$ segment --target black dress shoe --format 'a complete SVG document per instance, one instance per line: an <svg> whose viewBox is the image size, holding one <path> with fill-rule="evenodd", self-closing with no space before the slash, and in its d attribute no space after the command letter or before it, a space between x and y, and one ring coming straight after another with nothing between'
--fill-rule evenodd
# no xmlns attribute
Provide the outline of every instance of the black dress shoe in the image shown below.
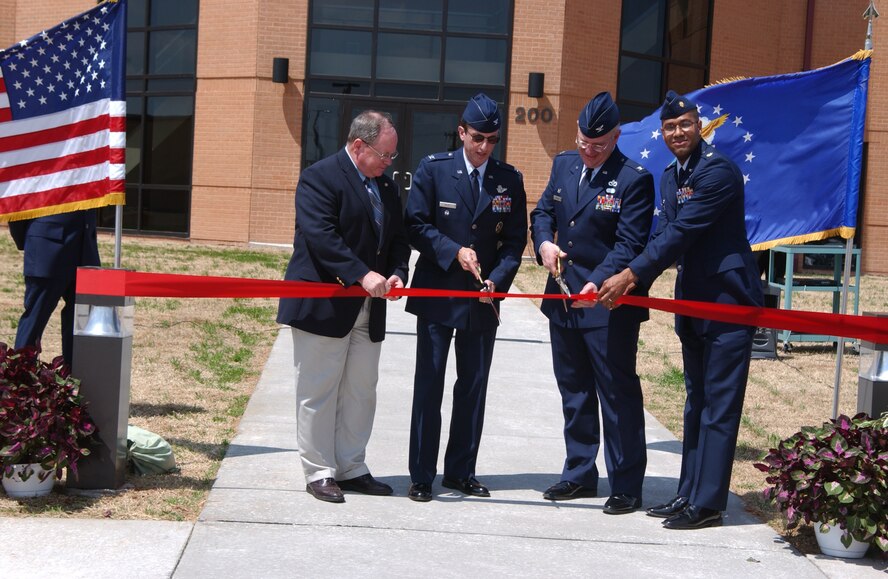
<svg viewBox="0 0 888 579"><path fill-rule="evenodd" d="M550 487L543 493L543 497L548 500L558 501L559 500L568 500L580 498L595 498L597 495L597 488L586 487L569 481L562 481Z"/></svg>
<svg viewBox="0 0 888 579"><path fill-rule="evenodd" d="M474 477L470 477L466 479L452 479L444 477L442 481L442 486L459 491L469 496L486 497L490 496L488 488L483 485Z"/></svg>
<svg viewBox="0 0 888 579"><path fill-rule="evenodd" d="M324 478L308 483L306 487L307 492L319 500L327 502L338 503L342 503L346 501L340 488L336 483L333 478Z"/></svg>
<svg viewBox="0 0 888 579"><path fill-rule="evenodd" d="M427 502L432 500L432 488L431 484L425 483L411 483L408 493L408 498L417 502Z"/></svg>
<svg viewBox="0 0 888 579"><path fill-rule="evenodd" d="M383 496L387 496L393 493L392 487L375 479L371 474L367 473L358 477L341 481L336 481L341 490L347 491L351 491L369 495Z"/></svg>
<svg viewBox="0 0 888 579"><path fill-rule="evenodd" d="M687 507L689 500L685 497L677 496L667 502L647 509L647 514L652 517L667 518L671 517L680 513Z"/></svg>
<svg viewBox="0 0 888 579"><path fill-rule="evenodd" d="M666 519L663 523L663 527L669 529L698 529L715 526L720 526L722 523L722 515L721 511L699 507L690 503L682 512Z"/></svg>
<svg viewBox="0 0 888 579"><path fill-rule="evenodd" d="M642 499L625 494L611 495L604 506L603 512L606 514L625 514L633 512L642 506Z"/></svg>

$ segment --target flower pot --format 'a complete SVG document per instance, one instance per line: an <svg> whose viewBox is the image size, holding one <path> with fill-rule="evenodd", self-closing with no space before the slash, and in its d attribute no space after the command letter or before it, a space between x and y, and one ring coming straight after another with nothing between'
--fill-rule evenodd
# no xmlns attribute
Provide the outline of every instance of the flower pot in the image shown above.
<svg viewBox="0 0 888 579"><path fill-rule="evenodd" d="M841 528L837 526L824 525L828 530L825 532L821 532L821 524L815 521L813 524L818 545L822 553L833 557L852 558L863 558L869 547L869 543L858 541L852 538L852 544L847 548L842 544L841 539L843 532Z"/></svg>
<svg viewBox="0 0 888 579"><path fill-rule="evenodd" d="M56 478L52 473L42 481L39 476L46 471L38 463L14 465L12 476L2 476L2 484L5 491L8 496L14 498L27 498L44 496L49 494L52 490ZM22 471L29 467L33 470L33 474L24 481L21 477Z"/></svg>

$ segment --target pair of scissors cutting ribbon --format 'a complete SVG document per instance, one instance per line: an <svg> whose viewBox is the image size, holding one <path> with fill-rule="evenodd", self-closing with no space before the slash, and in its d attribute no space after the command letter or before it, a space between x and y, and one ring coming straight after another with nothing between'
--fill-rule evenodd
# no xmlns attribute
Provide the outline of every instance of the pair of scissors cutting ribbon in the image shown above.
<svg viewBox="0 0 888 579"><path fill-rule="evenodd" d="M476 274L478 282L482 285L480 292L491 292L492 290L488 284L483 280L481 272L480 265L476 270ZM490 300L489 304L493 310L496 317L498 323L501 323L501 319L495 304Z"/></svg>
<svg viewBox="0 0 888 579"><path fill-rule="evenodd" d="M561 260L559 256L556 260L556 270L557 274L554 276L554 280L559 287L560 291L568 297L566 298L572 298L571 293L564 278L562 274L561 265ZM567 313L568 310L567 301L563 299L563 305Z"/></svg>

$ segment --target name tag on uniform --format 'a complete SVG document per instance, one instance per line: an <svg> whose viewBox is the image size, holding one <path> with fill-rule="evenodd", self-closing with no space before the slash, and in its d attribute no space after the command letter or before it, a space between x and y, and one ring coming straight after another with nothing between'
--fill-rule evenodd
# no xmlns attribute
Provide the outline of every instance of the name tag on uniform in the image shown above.
<svg viewBox="0 0 888 579"><path fill-rule="evenodd" d="M556 202L562 202L562 197L558 195L553 195L553 200Z"/></svg>
<svg viewBox="0 0 888 579"><path fill-rule="evenodd" d="M457 207L456 203L449 202L445 202L441 201L440 203L439 201L439 207L449 209L454 209Z"/></svg>
<svg viewBox="0 0 888 579"><path fill-rule="evenodd" d="M511 196L505 195L497 195L493 197L491 204L492 206L492 211L495 213L510 213L512 201L511 200Z"/></svg>
<svg viewBox="0 0 888 579"><path fill-rule="evenodd" d="M677 204L682 205L692 198L694 192L692 188L688 187L684 187L680 189L676 192Z"/></svg>

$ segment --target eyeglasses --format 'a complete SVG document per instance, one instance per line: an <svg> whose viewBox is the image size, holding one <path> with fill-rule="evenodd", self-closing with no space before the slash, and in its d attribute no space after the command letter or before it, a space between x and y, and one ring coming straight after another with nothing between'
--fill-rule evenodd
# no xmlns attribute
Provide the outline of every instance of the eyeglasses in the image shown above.
<svg viewBox="0 0 888 579"><path fill-rule="evenodd" d="M575 142L578 148L584 151L588 151L590 150L597 153L600 153L606 150L610 145L610 140L606 143L602 144L593 144L585 141L581 141L579 138L575 138Z"/></svg>
<svg viewBox="0 0 888 579"><path fill-rule="evenodd" d="M382 153L377 150L373 146L362 139L362 143L363 142L378 156L380 160L384 160L393 161L398 157L399 153L396 151L392 153Z"/></svg>
<svg viewBox="0 0 888 579"><path fill-rule="evenodd" d="M467 135L471 138L472 142L476 143L480 143L486 140L488 144L495 145L500 141L499 135L485 136L479 133L469 133L467 130Z"/></svg>
<svg viewBox="0 0 888 579"><path fill-rule="evenodd" d="M684 120L678 123L669 123L662 125L662 134L669 134L674 133L677 129L681 129L683 132L689 130L698 123L690 120Z"/></svg>

